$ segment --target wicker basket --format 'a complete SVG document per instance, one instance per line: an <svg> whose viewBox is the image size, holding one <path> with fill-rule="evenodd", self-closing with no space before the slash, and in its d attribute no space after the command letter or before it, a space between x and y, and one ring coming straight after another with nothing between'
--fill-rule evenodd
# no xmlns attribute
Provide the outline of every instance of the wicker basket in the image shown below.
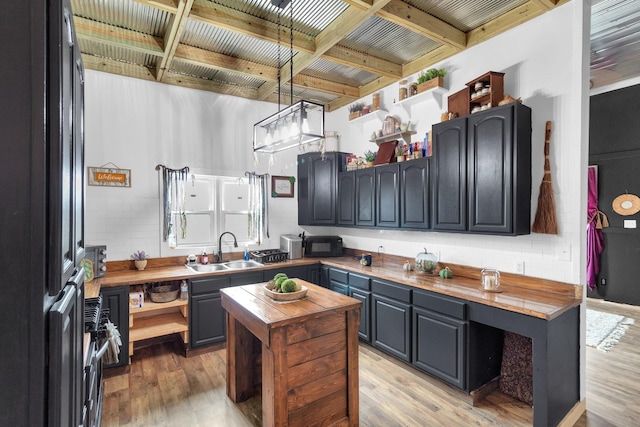
<svg viewBox="0 0 640 427"><path fill-rule="evenodd" d="M173 283L171 284L166 284L153 286L148 289L148 292L151 302L161 303L173 301L177 299L180 289L180 285L177 283Z"/></svg>

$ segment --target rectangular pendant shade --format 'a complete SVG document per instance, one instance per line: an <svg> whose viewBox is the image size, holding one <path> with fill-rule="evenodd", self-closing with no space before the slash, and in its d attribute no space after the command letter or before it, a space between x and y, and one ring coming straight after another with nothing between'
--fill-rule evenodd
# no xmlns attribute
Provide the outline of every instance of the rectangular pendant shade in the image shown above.
<svg viewBox="0 0 640 427"><path fill-rule="evenodd" d="M255 152L274 153L298 146L312 143L324 138L324 105L302 100L287 107L255 124L254 129L253 148Z"/></svg>

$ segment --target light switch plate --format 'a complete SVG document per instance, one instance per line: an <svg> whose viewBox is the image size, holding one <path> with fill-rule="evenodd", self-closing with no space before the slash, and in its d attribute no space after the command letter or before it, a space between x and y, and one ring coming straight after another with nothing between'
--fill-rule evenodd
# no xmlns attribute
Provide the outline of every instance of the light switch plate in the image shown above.
<svg viewBox="0 0 640 427"><path fill-rule="evenodd" d="M624 220L624 228L628 228L633 229L637 228L636 224L636 220Z"/></svg>

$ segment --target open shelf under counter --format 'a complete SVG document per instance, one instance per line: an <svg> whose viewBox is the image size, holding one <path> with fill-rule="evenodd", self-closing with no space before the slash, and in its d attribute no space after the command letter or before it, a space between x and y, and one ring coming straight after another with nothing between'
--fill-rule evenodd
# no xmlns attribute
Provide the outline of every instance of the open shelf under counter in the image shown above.
<svg viewBox="0 0 640 427"><path fill-rule="evenodd" d="M188 300L184 300L176 299L176 300L164 303L155 303L151 301L145 301L142 307L130 308L129 313L129 356L133 355L133 347L135 342L179 332L184 343L188 344L188 332L189 328L188 309Z"/></svg>

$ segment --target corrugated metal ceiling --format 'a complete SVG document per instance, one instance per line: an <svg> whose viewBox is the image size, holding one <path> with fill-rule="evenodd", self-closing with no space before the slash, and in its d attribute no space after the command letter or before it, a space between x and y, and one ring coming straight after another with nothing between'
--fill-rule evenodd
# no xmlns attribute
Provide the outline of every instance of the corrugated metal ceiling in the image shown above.
<svg viewBox="0 0 640 427"><path fill-rule="evenodd" d="M469 34L483 25L491 26L499 32L523 21L522 8L526 9L526 21L556 6L557 0L375 0L373 7L365 0L295 0L281 11L281 26L277 25L279 9L268 0L71 0L78 36L86 67L135 77L152 78L161 81L274 102L278 86L275 79L277 67L282 66L281 94L288 83L290 37L289 26L290 12L293 7L295 96L313 96L312 100L329 104L331 108L337 108L369 94L367 85L379 79L387 85L403 78L409 70L425 69L436 62L465 49ZM592 31L592 58L594 74L627 78L640 73L640 48L640 0L594 0ZM481 42L483 35L474 34L474 43ZM280 32L280 46L276 43ZM560 5L570 0L559 0Z"/></svg>

